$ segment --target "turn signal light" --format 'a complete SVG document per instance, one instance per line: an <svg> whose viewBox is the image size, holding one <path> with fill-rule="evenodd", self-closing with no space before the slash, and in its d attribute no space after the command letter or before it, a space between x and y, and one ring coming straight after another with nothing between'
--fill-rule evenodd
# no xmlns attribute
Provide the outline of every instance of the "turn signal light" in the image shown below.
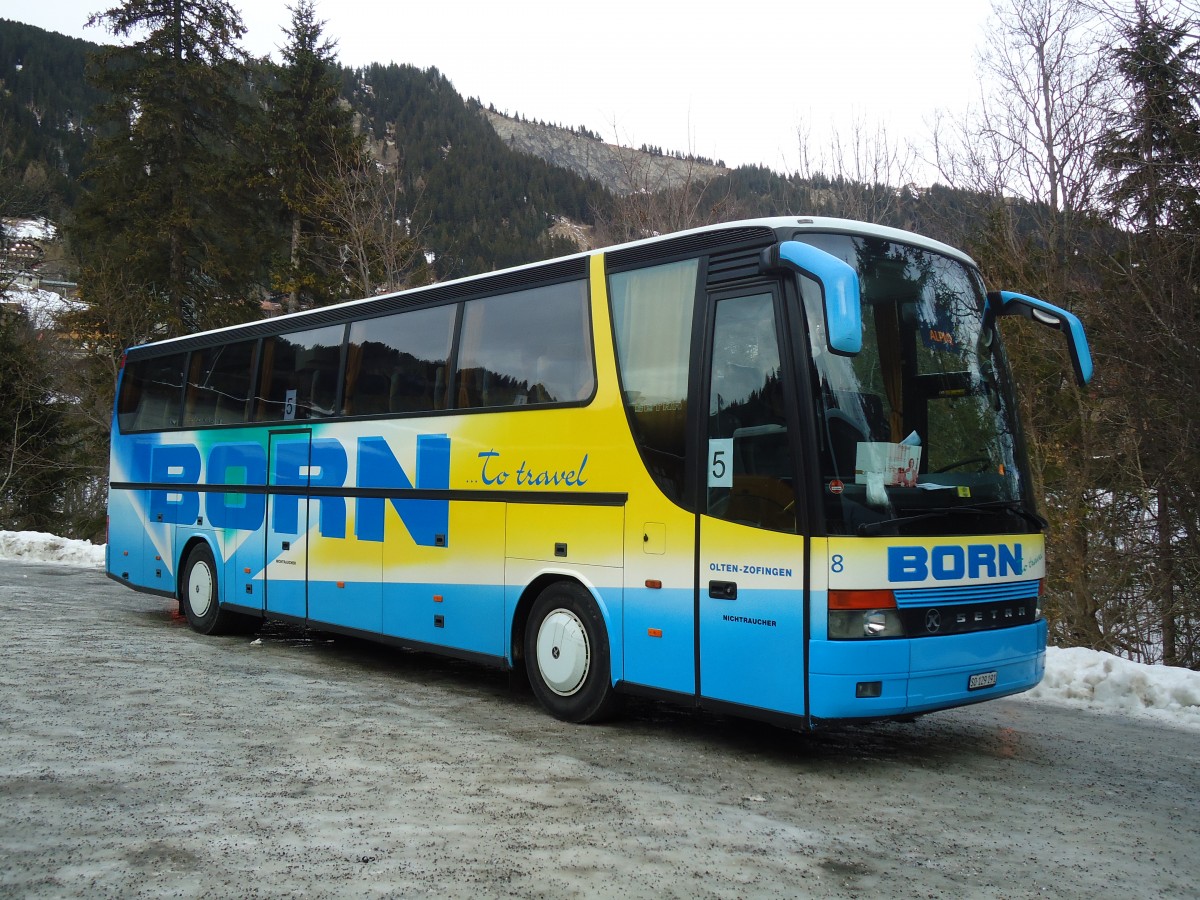
<svg viewBox="0 0 1200 900"><path fill-rule="evenodd" d="M830 590L828 596L828 609L835 610L896 609L897 605L893 591L883 589L879 590Z"/></svg>

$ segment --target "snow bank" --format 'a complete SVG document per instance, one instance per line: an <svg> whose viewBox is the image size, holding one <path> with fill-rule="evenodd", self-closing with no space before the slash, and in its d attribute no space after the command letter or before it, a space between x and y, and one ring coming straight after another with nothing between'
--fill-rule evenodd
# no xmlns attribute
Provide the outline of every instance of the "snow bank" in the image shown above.
<svg viewBox="0 0 1200 900"><path fill-rule="evenodd" d="M1037 688L1018 696L1019 700L1053 703L1118 715L1150 717L1179 727L1200 730L1200 672L1132 662L1106 653L1080 648L1049 648L1047 652L1045 678ZM70 540L43 533L0 531L0 559L102 568L105 563L105 548L86 541Z"/></svg>
<svg viewBox="0 0 1200 900"><path fill-rule="evenodd" d="M1133 662L1107 653L1081 648L1048 648L1045 676L1040 685L1022 696L1031 700L1085 708L1115 714L1145 716L1200 730L1200 673L1185 669Z"/></svg>
<svg viewBox="0 0 1200 900"><path fill-rule="evenodd" d="M0 531L0 559L28 562L47 562L70 566L103 568L105 562L105 547L95 545L87 541L67 539L40 532L22 532Z"/></svg>

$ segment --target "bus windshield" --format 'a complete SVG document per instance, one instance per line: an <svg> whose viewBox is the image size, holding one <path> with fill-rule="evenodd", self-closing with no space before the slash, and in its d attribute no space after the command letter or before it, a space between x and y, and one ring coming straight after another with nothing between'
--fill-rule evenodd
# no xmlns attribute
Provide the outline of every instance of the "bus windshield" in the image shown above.
<svg viewBox="0 0 1200 900"><path fill-rule="evenodd" d="M925 249L872 237L806 234L797 237L830 253L857 269L862 292L863 350L853 357L834 355L826 347L820 291L815 281L800 278L809 331L820 439L820 464L827 530L829 534L898 535L1029 533L1043 525L1034 512L1009 375L994 325L984 322L985 297L978 272L959 260Z"/></svg>

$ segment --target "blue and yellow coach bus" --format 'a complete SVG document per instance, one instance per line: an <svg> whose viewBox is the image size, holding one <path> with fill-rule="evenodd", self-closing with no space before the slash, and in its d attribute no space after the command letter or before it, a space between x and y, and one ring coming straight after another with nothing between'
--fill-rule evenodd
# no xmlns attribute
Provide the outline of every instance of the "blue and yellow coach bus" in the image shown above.
<svg viewBox="0 0 1200 900"><path fill-rule="evenodd" d="M1047 630L1039 608L1045 547L996 318L1016 313L1062 331L1080 383L1093 368L1081 326L1072 314L1030 296L986 290L973 260L953 248L908 232L848 221L793 216L712 226L494 273L131 348L120 375L112 432L108 573L133 589L178 599L193 629L211 635L274 619L525 671L540 702L556 717L585 723L603 717L626 692L808 728L835 720L906 717L1027 690L1042 677Z"/></svg>

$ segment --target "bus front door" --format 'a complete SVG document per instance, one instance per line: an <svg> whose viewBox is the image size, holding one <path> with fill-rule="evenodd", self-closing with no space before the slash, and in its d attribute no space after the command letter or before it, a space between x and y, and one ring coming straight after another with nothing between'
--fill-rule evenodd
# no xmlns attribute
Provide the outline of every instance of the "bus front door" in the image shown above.
<svg viewBox="0 0 1200 900"><path fill-rule="evenodd" d="M268 498L265 530L264 609L269 613L305 619L308 613L308 584L309 488L311 468L311 432L307 430L272 431L269 437L268 462Z"/></svg>
<svg viewBox="0 0 1200 900"><path fill-rule="evenodd" d="M804 715L804 539L798 527L796 418L792 379L784 377L790 362L778 339L782 314L777 288L765 285L755 290L713 296L709 310L711 352L706 433L702 451L707 457L699 528L698 603L700 698L773 712Z"/></svg>

